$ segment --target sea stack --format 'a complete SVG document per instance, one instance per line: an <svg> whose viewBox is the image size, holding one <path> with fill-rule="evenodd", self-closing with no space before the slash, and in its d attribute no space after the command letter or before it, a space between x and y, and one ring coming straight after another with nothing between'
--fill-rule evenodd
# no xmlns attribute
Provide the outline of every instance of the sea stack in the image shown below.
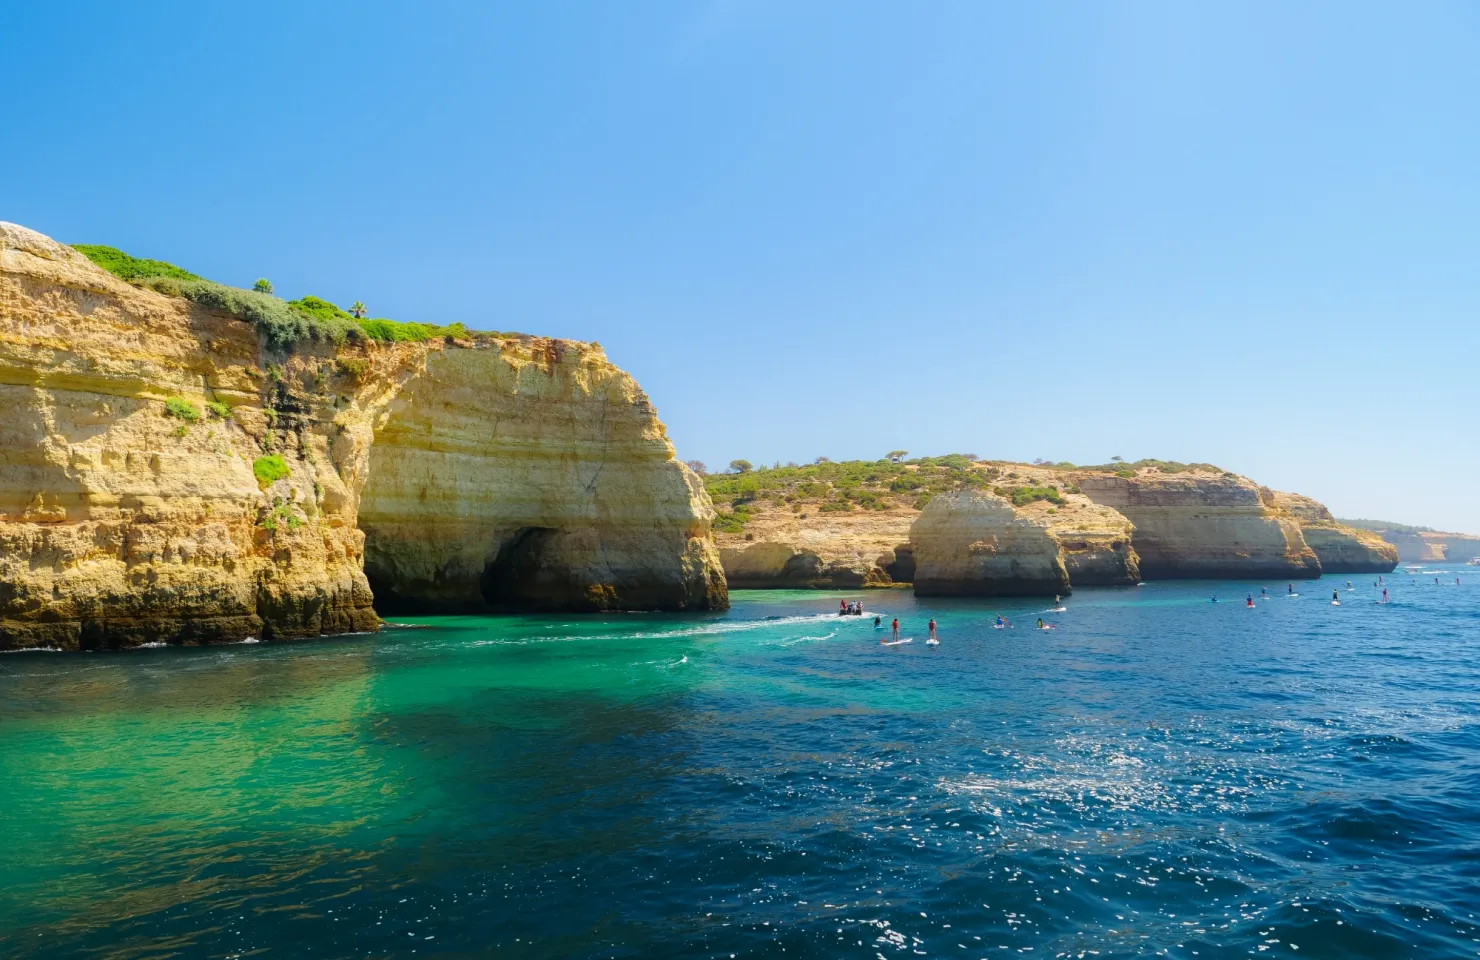
<svg viewBox="0 0 1480 960"><path fill-rule="evenodd" d="M365 556L385 596L406 607L480 609L718 609L728 595L709 529L713 511L700 484L675 458L663 427L642 391L594 345L518 335L447 335L410 342L309 339L286 345L225 307L125 283L74 250L23 227L0 223L0 512L0 649L40 646L68 649L311 636L377 627Z"/></svg>
<svg viewBox="0 0 1480 960"><path fill-rule="evenodd" d="M938 495L929 501L912 526L910 536L915 564L914 592L919 596L1023 596L1069 594L1070 581L1060 544L1050 532L1048 520L1022 516L1006 498L981 490L962 490Z"/></svg>
<svg viewBox="0 0 1480 960"><path fill-rule="evenodd" d="M1167 474L1148 469L1126 475L1083 471L1074 478L1079 488L1095 502L1113 508L1134 523L1133 543L1139 558L1140 573L1145 579L1172 578L1285 579L1315 577L1321 573L1321 561L1304 539L1298 520L1275 505L1273 493L1240 475L1206 470L1190 470Z"/></svg>

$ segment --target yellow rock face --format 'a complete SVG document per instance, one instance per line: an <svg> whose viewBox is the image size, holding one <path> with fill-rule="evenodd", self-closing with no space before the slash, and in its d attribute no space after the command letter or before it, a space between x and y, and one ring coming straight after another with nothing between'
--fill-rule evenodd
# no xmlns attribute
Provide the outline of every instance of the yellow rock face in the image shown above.
<svg viewBox="0 0 1480 960"><path fill-rule="evenodd" d="M710 609L723 606L727 593L710 533L711 507L698 479L678 461L649 401L631 378L608 362L598 347L559 341L505 342L488 347L435 351L424 356L425 371L407 384L380 416L358 518L367 537L366 572L383 609Z"/></svg>
<svg viewBox="0 0 1480 960"><path fill-rule="evenodd" d="M1075 475L1075 483L1097 504L1111 507L1135 524L1133 542L1144 578L1290 578L1316 576L1321 572L1320 562L1303 537L1298 521L1275 504L1273 494L1244 477L1196 471L1172 474L1143 471L1133 478L1088 472Z"/></svg>
<svg viewBox="0 0 1480 960"><path fill-rule="evenodd" d="M363 493L374 507L376 554L388 589L407 602L455 600L472 607L498 589L500 606L692 608L725 606L725 587L709 532L709 499L673 456L660 423L632 381L590 346L524 337L484 342L302 347L285 357L265 353L251 325L117 280L71 249L25 229L0 222L0 647L113 647L152 641L203 642L374 629L378 624L363 567L366 540L358 514ZM269 455L281 457L288 475L259 484L253 463ZM511 532L533 530L510 568L495 564ZM207 410L208 400L231 408L224 419ZM167 414L171 399L196 420ZM487 561L468 585L480 548ZM385 456L373 456L379 437L388 440ZM501 571L519 585L508 592Z"/></svg>
<svg viewBox="0 0 1480 960"><path fill-rule="evenodd" d="M919 512L900 507L886 511L820 512L813 505L804 515L757 504L754 519L747 525L746 534L718 534L720 553L728 583L736 588L855 588L911 581L914 569L909 553L909 528Z"/></svg>
<svg viewBox="0 0 1480 960"><path fill-rule="evenodd" d="M1324 505L1310 498L1291 493L1273 492L1274 504L1295 518L1300 525L1303 536L1320 560L1323 571L1327 573L1386 573L1394 569L1398 562L1398 549L1375 532L1355 528L1338 523Z"/></svg>
<svg viewBox="0 0 1480 960"><path fill-rule="evenodd" d="M918 596L966 595L987 596L1018 596L1068 594L1071 588L1062 548L1050 531L1047 516L1033 517L1016 510L1008 500L991 493L979 490L945 493L932 498L910 528L916 566L914 588Z"/></svg>

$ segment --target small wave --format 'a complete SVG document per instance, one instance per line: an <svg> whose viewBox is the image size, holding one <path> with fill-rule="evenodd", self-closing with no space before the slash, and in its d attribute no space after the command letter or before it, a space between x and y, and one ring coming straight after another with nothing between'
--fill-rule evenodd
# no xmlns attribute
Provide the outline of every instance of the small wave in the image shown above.
<svg viewBox="0 0 1480 960"><path fill-rule="evenodd" d="M0 654L13 654L43 652L52 653L59 653L66 652L59 647L38 647L20 648L9 650L0 650Z"/></svg>
<svg viewBox="0 0 1480 960"><path fill-rule="evenodd" d="M164 648L169 645L163 641L152 641L143 643L137 645L137 649L155 649Z"/></svg>

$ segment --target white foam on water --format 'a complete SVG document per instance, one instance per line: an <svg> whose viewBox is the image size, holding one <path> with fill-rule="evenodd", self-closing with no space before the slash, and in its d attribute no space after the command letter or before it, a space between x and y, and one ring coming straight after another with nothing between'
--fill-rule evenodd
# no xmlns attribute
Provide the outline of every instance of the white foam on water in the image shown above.
<svg viewBox="0 0 1480 960"><path fill-rule="evenodd" d="M11 650L0 650L0 654L13 654L38 652L59 653L65 652L61 648L51 647L31 647L29 648L19 648Z"/></svg>

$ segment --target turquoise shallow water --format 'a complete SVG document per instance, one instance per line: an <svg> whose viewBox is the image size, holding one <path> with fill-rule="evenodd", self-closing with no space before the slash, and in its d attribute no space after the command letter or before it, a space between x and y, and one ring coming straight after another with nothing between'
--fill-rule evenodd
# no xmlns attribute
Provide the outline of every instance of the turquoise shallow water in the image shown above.
<svg viewBox="0 0 1480 960"><path fill-rule="evenodd" d="M883 649L869 619L832 617L840 594L740 591L728 615L585 618L434 618L381 634L286 646L0 657L0 954L9 957L856 957L1123 956L1476 957L1480 942L1480 570L1451 567L1441 578L1389 575L1394 603L1374 604L1373 576L1296 584L1303 596L1244 607L1245 584L1173 583L1075 593L1051 633L1029 629L1045 602L920 601L895 590L850 595L902 620L913 644ZM941 621L941 647L922 645L928 616ZM1018 629L989 629L999 609Z"/></svg>

